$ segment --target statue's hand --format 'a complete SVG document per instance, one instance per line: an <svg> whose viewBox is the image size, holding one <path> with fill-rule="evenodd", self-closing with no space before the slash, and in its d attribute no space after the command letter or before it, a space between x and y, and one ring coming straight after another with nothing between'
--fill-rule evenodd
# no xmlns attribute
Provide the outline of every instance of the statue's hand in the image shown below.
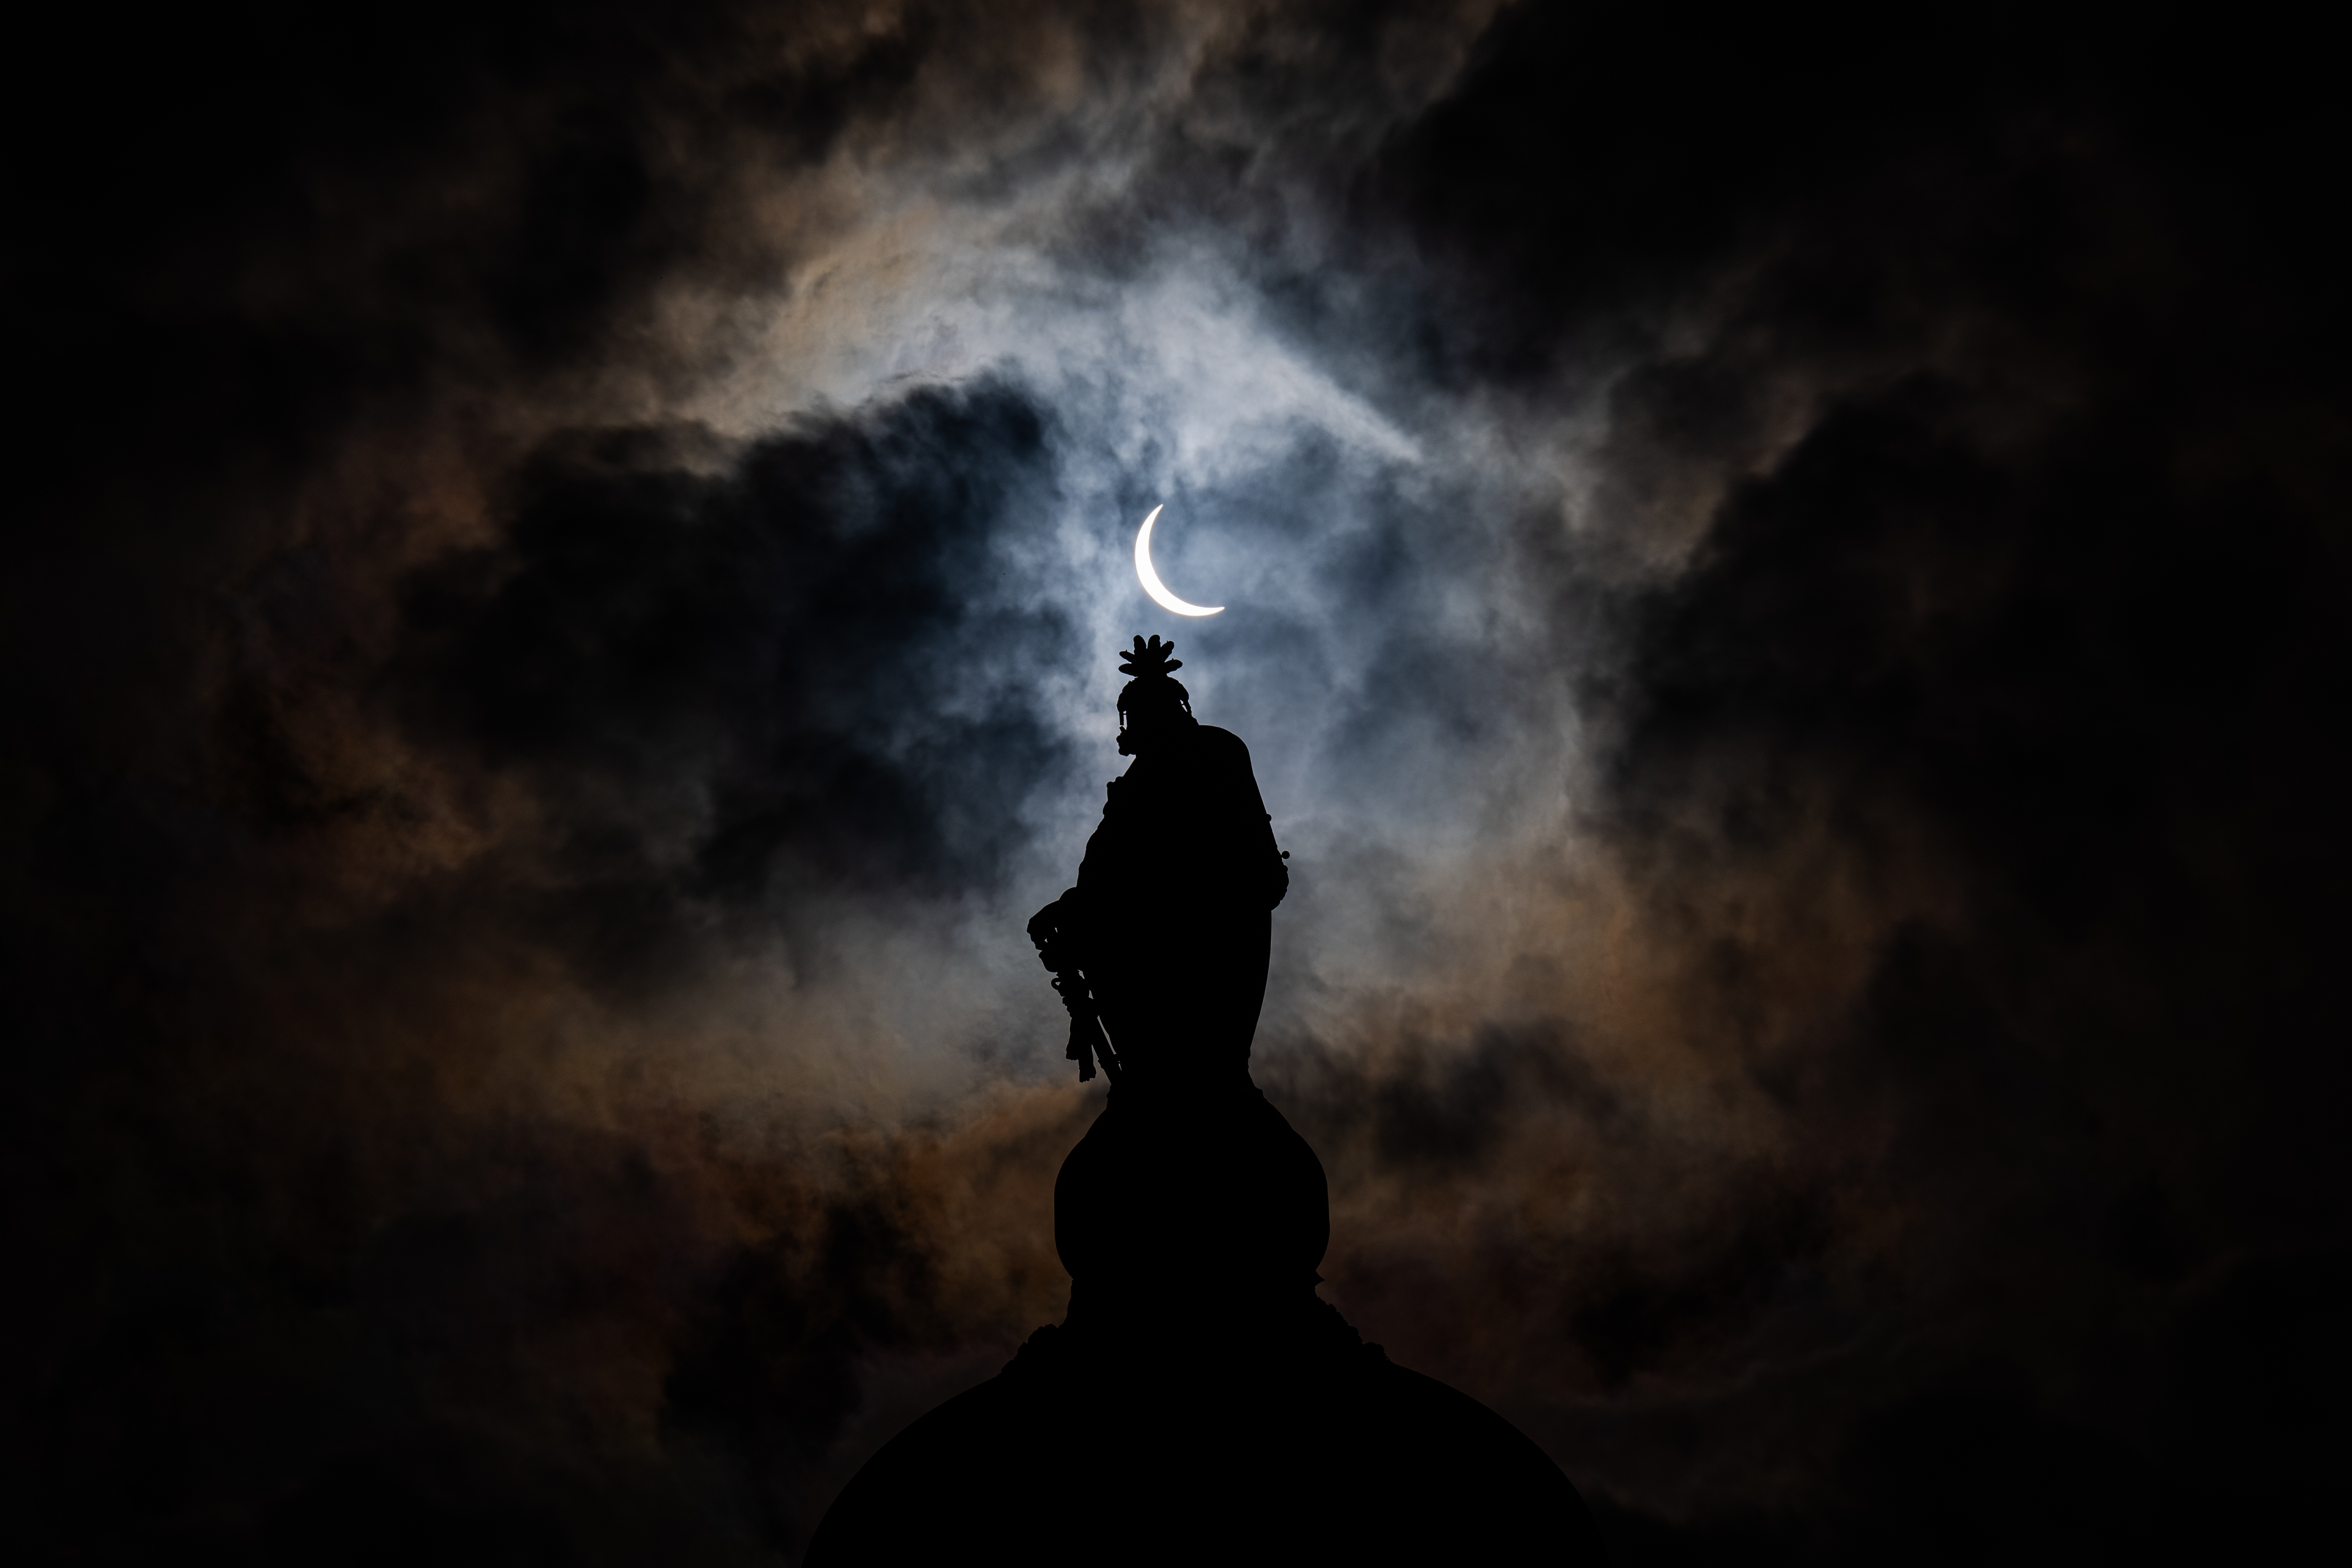
<svg viewBox="0 0 2352 1568"><path fill-rule="evenodd" d="M1029 937L1047 969L1058 973L1062 965L1056 963L1058 956L1054 940L1057 937L1062 909L1061 901L1057 900L1043 908L1030 919L1026 929Z"/></svg>

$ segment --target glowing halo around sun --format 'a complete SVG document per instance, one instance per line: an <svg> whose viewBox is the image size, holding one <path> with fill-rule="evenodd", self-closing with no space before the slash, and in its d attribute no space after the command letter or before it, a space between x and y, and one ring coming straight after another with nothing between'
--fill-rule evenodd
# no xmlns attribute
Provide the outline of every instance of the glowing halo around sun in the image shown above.
<svg viewBox="0 0 2352 1568"><path fill-rule="evenodd" d="M1160 606L1177 615L1188 616L1204 616L1221 613L1223 606L1202 606L1191 604L1178 597L1166 587L1154 569L1150 553L1150 535L1162 506L1155 506L1141 524L1135 545L1135 562L1138 576L1147 595Z"/></svg>

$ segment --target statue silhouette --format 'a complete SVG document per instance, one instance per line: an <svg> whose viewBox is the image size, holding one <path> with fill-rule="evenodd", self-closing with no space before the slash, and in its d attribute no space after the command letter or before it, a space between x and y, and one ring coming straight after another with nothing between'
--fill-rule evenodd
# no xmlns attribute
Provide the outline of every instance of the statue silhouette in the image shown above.
<svg viewBox="0 0 2352 1568"><path fill-rule="evenodd" d="M1119 695L1120 751L1137 757L1126 776L1110 784L1102 824L1089 842L1076 885L1031 920L1029 934L1074 1008L1073 1044L1083 1079L1092 1076L1086 1053L1100 1040L1088 1031L1071 969L1082 970L1097 1016L1110 1029L1118 1063L1158 1082L1242 1079L1265 984L1273 910L1286 892L1288 879L1242 741L1227 731L1200 724L1192 714L1171 645L1139 637L1120 666L1132 679Z"/></svg>
<svg viewBox="0 0 2352 1568"><path fill-rule="evenodd" d="M1584 1504L1549 1458L1500 1417L1447 1386L1393 1365L1315 1294L1328 1235L1328 1184L1318 1158L1248 1078L1248 1056L1266 984L1272 915L1289 880L1242 741L1193 718L1171 644L1139 637L1122 658L1119 751L1137 759L1110 794L1074 886L1031 920L1029 932L1071 1016L1070 1054L1087 1080L1099 1059L1112 1087L1106 1109L1066 1159L1055 1187L1056 1248L1074 1282L1066 1322L1039 1330L1000 1375L926 1415L877 1454L837 1498L809 1546L811 1568L918 1562L943 1552L1105 1553L1115 1563L1295 1560L1305 1554L1359 1562L1601 1563L1605 1559Z"/></svg>

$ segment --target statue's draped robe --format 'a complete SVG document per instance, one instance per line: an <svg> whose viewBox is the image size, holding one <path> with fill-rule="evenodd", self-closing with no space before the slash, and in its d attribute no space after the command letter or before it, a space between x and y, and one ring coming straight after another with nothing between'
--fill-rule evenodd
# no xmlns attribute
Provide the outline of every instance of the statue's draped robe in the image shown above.
<svg viewBox="0 0 2352 1568"><path fill-rule="evenodd" d="M1102 822L1090 839L1076 885L1058 903L1055 932L1081 962L1124 1072L1108 1110L1066 1163L1056 1187L1056 1246L1074 1279L1073 1322L1104 1311L1132 1322L1160 1310L1188 1311L1195 1291L1218 1290L1257 1301L1292 1298L1311 1307L1316 1268L1328 1239L1327 1184L1318 1160L1250 1081L1247 1060L1267 978L1271 911L1288 882L1243 741L1223 729L1188 724L1159 739L1110 789Z"/></svg>
<svg viewBox="0 0 2352 1568"><path fill-rule="evenodd" d="M1229 1079L1244 1075L1266 981L1272 911L1286 887L1286 876L1243 741L1224 729L1188 725L1167 735L1110 786L1102 821L1089 841L1076 887L1064 896L1057 923L1085 968L1101 1018L1124 1065L1142 1079Z"/></svg>

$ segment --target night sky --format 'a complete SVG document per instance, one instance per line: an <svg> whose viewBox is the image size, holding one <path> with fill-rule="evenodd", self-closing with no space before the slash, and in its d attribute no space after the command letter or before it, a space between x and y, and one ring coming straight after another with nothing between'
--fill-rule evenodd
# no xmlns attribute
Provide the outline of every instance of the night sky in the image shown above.
<svg viewBox="0 0 2352 1568"><path fill-rule="evenodd" d="M11 422L0 798L10 1532L70 1563L786 1564L864 1458L1065 1310L1050 1183L1104 1092L1077 1083L1024 921L1070 882L1117 756L1115 651L1138 632L1175 637L1197 713L1244 738L1292 871L1253 1069L1330 1172L1335 1224L1323 1294L1393 1358L1487 1401L1547 1448L1592 1504L1620 1564L2093 1563L2188 1546L2255 1562L2343 1484L2352 1374L2347 940L2352 437L2341 57L2263 15L1986 5L1831 12L1611 5L474 3L81 11L18 32L5 240ZM1133 530L1160 503L1159 570L1208 620L1157 610L1131 570Z"/></svg>

